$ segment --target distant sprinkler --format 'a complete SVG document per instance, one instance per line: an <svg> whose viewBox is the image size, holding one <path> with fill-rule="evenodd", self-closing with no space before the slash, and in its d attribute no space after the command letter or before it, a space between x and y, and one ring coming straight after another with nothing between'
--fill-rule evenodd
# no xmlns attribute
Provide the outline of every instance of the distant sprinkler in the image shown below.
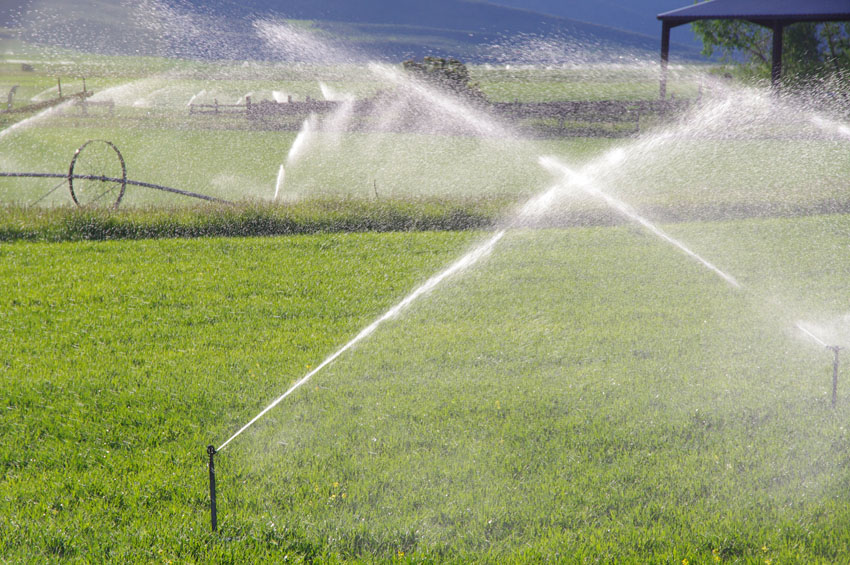
<svg viewBox="0 0 850 565"><path fill-rule="evenodd" d="M834 408L837 401L837 390L839 361L839 351L845 348L836 345L830 346L824 341L805 327L798 321L795 326L819 344L823 346L827 349L833 351L834 355L833 370L832 404Z"/></svg>
<svg viewBox="0 0 850 565"><path fill-rule="evenodd" d="M834 407L836 406L837 398L838 369L839 367L839 351L844 348L837 346L825 346L829 349L832 350L834 354L833 371L832 405Z"/></svg>

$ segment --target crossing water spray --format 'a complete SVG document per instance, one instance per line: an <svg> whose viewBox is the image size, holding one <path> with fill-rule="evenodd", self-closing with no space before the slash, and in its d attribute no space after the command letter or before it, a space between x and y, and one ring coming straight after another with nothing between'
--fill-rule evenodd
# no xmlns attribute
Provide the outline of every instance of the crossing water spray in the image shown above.
<svg viewBox="0 0 850 565"><path fill-rule="evenodd" d="M547 156L540 158L540 164L555 174L561 174L564 178L562 187L567 188L574 186L592 196L602 199L612 208L624 216L636 222L658 237L674 246L687 255L691 257L716 274L733 287L740 288L740 284L734 277L723 271L651 222L640 215L630 206L595 187L589 179L580 173L572 170L555 157Z"/></svg>
<svg viewBox="0 0 850 565"><path fill-rule="evenodd" d="M395 316L423 294L433 289L450 276L473 265L490 252L507 231L527 218L541 213L553 202L574 189L603 201L616 212L640 225L655 236L673 246L714 273L733 288L741 288L741 284L731 275L718 267L641 215L629 205L596 186L588 172L571 169L557 157L537 157L540 164L561 179L556 185L540 193L526 203L513 220L509 220L506 227L419 287L299 380L217 448L223 449L272 409L349 349L372 334L383 322ZM509 139L512 135L496 121L449 96L434 91L426 85L408 79L395 70L379 64L371 64L368 69L381 79L396 86L403 87L409 94L427 100L443 114L450 116L467 126L472 133L485 138ZM286 163L287 167L295 163L307 150L318 130L318 117L313 115L306 120L290 150ZM649 148L668 139L669 135L658 135L646 144ZM823 346L824 341L798 325L801 329ZM333 97L328 88L323 88L325 97ZM276 197L281 183L277 182Z"/></svg>

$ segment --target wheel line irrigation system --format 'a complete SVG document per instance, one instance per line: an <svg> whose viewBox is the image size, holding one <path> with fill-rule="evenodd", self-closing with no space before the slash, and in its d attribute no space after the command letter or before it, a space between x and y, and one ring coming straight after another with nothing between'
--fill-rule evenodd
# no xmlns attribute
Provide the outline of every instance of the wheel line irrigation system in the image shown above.
<svg viewBox="0 0 850 565"><path fill-rule="evenodd" d="M109 141L93 139L86 142L76 150L72 159L67 173L8 172L0 172L0 177L11 178L51 178L67 180L72 199L77 206L81 207L85 206L74 186L74 180L80 180L97 181L105 183L114 183L120 186L120 190L112 208L117 209L124 195L127 185L153 189L207 201L225 204L233 204L231 201L194 192L170 187L158 184L127 179L126 166L123 156L115 145ZM115 153L122 177L115 177L104 174L76 174L75 170L79 157L91 144L104 144ZM38 202L60 187L64 183L60 183L39 198L34 203ZM95 202L116 188L112 188L105 191L91 201Z"/></svg>

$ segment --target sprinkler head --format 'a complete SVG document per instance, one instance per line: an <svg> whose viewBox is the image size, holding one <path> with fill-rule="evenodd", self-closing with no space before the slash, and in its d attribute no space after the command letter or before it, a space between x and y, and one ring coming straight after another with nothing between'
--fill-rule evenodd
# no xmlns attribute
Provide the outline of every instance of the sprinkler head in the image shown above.
<svg viewBox="0 0 850 565"><path fill-rule="evenodd" d="M832 406L835 407L837 400L838 373L839 367L839 351L844 348L838 346L826 346L826 348L834 352L833 371L832 403Z"/></svg>
<svg viewBox="0 0 850 565"><path fill-rule="evenodd" d="M216 450L212 444L207 447L207 452L209 456L209 464L208 462L209 476L210 504L211 520L211 528L213 532L217 531L216 491L215 474L213 455L214 457Z"/></svg>

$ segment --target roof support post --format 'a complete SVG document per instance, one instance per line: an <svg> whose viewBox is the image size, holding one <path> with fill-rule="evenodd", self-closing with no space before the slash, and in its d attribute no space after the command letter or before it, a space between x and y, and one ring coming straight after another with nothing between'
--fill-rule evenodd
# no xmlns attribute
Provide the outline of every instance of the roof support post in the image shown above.
<svg viewBox="0 0 850 565"><path fill-rule="evenodd" d="M670 39L670 35L671 25L666 21L662 21L661 54L661 66L660 89L660 100L666 100L667 70L669 57Z"/></svg>
<svg viewBox="0 0 850 565"><path fill-rule="evenodd" d="M773 21L771 26L772 30L772 55L771 82L772 88L777 92L781 84L782 67L783 35L784 27L783 23L777 21Z"/></svg>

